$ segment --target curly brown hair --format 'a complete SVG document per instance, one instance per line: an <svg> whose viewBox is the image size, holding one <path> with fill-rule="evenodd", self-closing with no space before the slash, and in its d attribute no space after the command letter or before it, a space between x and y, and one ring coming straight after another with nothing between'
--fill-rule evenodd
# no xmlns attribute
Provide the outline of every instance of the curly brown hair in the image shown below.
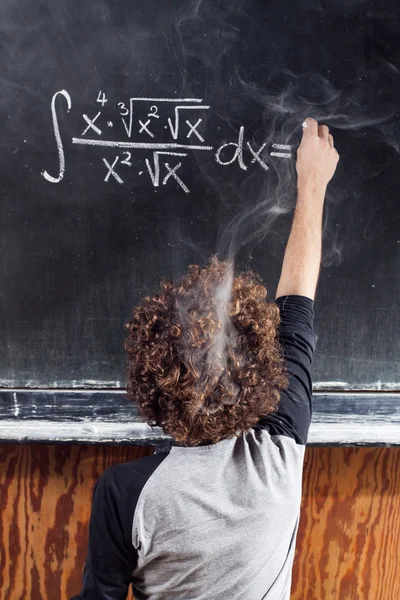
<svg viewBox="0 0 400 600"><path fill-rule="evenodd" d="M143 298L140 305L133 309L132 318L124 324L129 333L124 345L128 355L127 397L139 405L140 411L148 420L149 426L159 426L178 443L185 446L212 444L234 435L238 437L250 429L263 417L276 410L280 400L280 391L288 387L288 376L278 335L280 316L279 307L274 302L266 302L267 290L258 274L250 270L234 276L232 261L220 261L216 256L211 256L210 266L189 265L188 272L176 286L169 280L161 279L161 293Z"/></svg>

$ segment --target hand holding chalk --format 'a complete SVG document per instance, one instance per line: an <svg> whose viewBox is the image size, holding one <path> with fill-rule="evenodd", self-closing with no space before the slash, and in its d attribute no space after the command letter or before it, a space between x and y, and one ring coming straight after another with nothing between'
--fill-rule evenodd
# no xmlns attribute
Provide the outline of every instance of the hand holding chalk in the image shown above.
<svg viewBox="0 0 400 600"><path fill-rule="evenodd" d="M303 187L320 188L325 189L335 172L339 159L339 155L334 146L333 136L329 132L329 128L324 125L318 125L318 122L312 118L308 118L302 123L303 131L303 135L301 143L297 151L297 157L296 168L298 176L298 187Z"/></svg>

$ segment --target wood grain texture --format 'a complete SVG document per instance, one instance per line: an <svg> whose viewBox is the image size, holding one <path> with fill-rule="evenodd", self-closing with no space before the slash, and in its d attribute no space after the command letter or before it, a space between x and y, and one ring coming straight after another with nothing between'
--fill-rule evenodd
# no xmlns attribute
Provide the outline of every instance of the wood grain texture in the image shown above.
<svg viewBox="0 0 400 600"><path fill-rule="evenodd" d="M49 446L1 445L0 450L0 544L2 550L0 561L0 600L65 600L80 591L81 575L86 555L88 536L88 527L94 484L106 468L117 462L125 462L153 454L155 447L127 446Z"/></svg>
<svg viewBox="0 0 400 600"><path fill-rule="evenodd" d="M400 448L307 447L304 464L302 509L293 571L291 600L397 600L400 596L400 576L398 566L400 554L399 530L400 526ZM67 600L80 590L81 575L87 549L88 527L94 484L107 467L114 463L130 461L153 453L154 448L147 446L54 446L2 445L0 449L0 600Z"/></svg>
<svg viewBox="0 0 400 600"><path fill-rule="evenodd" d="M398 600L400 596L400 573L398 567L400 555L400 477L400 450L396 448L306 448L303 474L303 492L301 514L294 565L291 600Z"/></svg>

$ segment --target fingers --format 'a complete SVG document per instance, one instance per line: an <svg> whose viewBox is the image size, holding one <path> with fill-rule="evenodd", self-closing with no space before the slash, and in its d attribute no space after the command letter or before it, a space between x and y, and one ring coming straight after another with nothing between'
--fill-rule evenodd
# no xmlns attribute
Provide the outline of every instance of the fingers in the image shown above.
<svg viewBox="0 0 400 600"><path fill-rule="evenodd" d="M309 117L304 120L307 126L303 128L303 136L318 136L321 138L326 139L334 149L334 143L333 136L329 132L329 128L325 125L318 125L318 122L314 119Z"/></svg>
<svg viewBox="0 0 400 600"><path fill-rule="evenodd" d="M309 135L318 135L318 124L316 120L311 118L307 118L306 117L305 122L307 126L303 128L303 134L304 136Z"/></svg>
<svg viewBox="0 0 400 600"><path fill-rule="evenodd" d="M334 145L334 140L332 135L330 133L328 137L330 146L332 147L335 152L335 153L339 159L339 155L337 151L337 150Z"/></svg>
<svg viewBox="0 0 400 600"><path fill-rule="evenodd" d="M329 128L325 125L319 125L318 128L318 133L319 137L323 138L327 141L329 141Z"/></svg>

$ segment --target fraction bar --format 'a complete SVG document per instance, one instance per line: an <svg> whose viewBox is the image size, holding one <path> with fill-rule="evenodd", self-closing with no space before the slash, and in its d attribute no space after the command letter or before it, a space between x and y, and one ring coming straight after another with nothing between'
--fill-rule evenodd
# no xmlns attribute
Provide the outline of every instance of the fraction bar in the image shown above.
<svg viewBox="0 0 400 600"><path fill-rule="evenodd" d="M71 142L74 144L79 144L95 146L126 148L147 149L161 150L166 149L177 149L200 150L213 150L213 146L188 145L175 143L150 143L128 142L119 142L103 140L98 140L77 138L73 137Z"/></svg>
<svg viewBox="0 0 400 600"><path fill-rule="evenodd" d="M137 101L141 101L162 102L195 102L200 103L204 100L203 99L193 98L182 98L184 99L178 98L152 98L139 97L135 98L130 98L130 100Z"/></svg>

